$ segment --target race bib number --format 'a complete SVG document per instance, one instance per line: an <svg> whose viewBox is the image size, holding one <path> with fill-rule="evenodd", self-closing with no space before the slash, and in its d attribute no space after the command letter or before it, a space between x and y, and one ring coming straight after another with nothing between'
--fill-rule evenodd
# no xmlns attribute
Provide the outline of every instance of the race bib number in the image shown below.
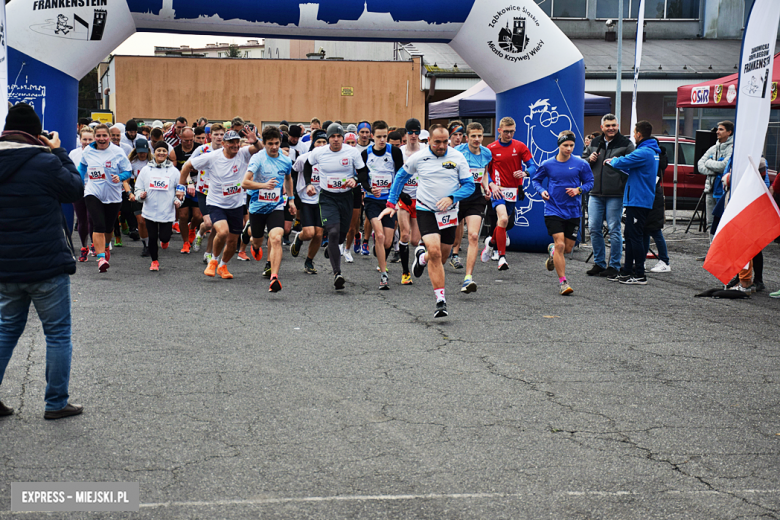
<svg viewBox="0 0 780 520"><path fill-rule="evenodd" d="M379 188L383 191L388 191L392 183L393 178L391 174L379 173L373 173L372 176L372 188Z"/></svg>
<svg viewBox="0 0 780 520"><path fill-rule="evenodd" d="M328 176L326 183L326 188L330 190L341 191L345 191L350 189L346 185L348 179L338 176Z"/></svg>
<svg viewBox="0 0 780 520"><path fill-rule="evenodd" d="M417 187L418 185L418 179L417 175L415 175L408 180L405 185L408 186Z"/></svg>
<svg viewBox="0 0 780 520"><path fill-rule="evenodd" d="M262 189L258 190L258 201L268 203L278 203L280 199L281 195L281 188L277 188L275 189Z"/></svg>
<svg viewBox="0 0 780 520"><path fill-rule="evenodd" d="M518 194L518 188L513 188L501 187L502 196L506 202L516 202Z"/></svg>
<svg viewBox="0 0 780 520"><path fill-rule="evenodd" d="M223 185L223 197L231 197L241 195L241 182L229 185Z"/></svg>
<svg viewBox="0 0 780 520"><path fill-rule="evenodd" d="M169 179L165 178L152 178L150 181L149 188L150 190L163 191L167 191L169 187Z"/></svg>
<svg viewBox="0 0 780 520"><path fill-rule="evenodd" d="M320 182L320 173L318 169L319 168L314 167L312 170L312 174L311 181L312 184L319 184Z"/></svg>
<svg viewBox="0 0 780 520"><path fill-rule="evenodd" d="M103 167L88 167L87 172L89 179L94 181L101 180L106 180L106 175Z"/></svg>
<svg viewBox="0 0 780 520"><path fill-rule="evenodd" d="M470 168L470 171L472 175L473 179L475 183L481 183L485 172L485 168Z"/></svg>
<svg viewBox="0 0 780 520"><path fill-rule="evenodd" d="M458 224L458 212L457 207L447 211L437 212L435 213L438 229L440 230L455 226Z"/></svg>

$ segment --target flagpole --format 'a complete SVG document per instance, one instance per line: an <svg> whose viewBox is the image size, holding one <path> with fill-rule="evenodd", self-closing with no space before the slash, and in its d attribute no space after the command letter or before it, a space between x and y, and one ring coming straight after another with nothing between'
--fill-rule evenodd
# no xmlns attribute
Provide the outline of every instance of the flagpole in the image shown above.
<svg viewBox="0 0 780 520"><path fill-rule="evenodd" d="M615 113L619 128L622 127L621 115L622 81L622 51L623 29L623 14L624 0L619 0L618 11L617 54L616 94Z"/></svg>
<svg viewBox="0 0 780 520"><path fill-rule="evenodd" d="M638 119L637 114L637 97L639 72L641 63L643 39L644 15L644 0L640 0L637 22L635 49L634 74L633 92L632 103L631 121L629 131L630 129L631 140L634 141L633 132Z"/></svg>
<svg viewBox="0 0 780 520"><path fill-rule="evenodd" d="M3 1L0 10L0 96L3 100L0 100L0 131L3 131L8 109L8 68L7 35L7 25L6 18L5 1Z"/></svg>

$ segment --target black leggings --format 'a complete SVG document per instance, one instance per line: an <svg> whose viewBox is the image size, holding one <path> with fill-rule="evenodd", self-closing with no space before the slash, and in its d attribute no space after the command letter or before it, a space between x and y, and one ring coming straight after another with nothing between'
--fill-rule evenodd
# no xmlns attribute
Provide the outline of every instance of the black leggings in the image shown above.
<svg viewBox="0 0 780 520"><path fill-rule="evenodd" d="M86 205L83 198L82 199L74 203L73 204L78 223L78 231L82 246L84 248L89 247L91 240L89 242L86 238L90 237L91 239L93 225L88 213Z"/></svg>
<svg viewBox="0 0 780 520"><path fill-rule="evenodd" d="M334 274L340 273L340 257L341 259L339 244L343 243L346 237L346 233L342 233L340 229L340 223L333 224L329 224L324 227L324 232L328 240L328 250L329 258ZM349 248L349 243L344 246Z"/></svg>
<svg viewBox="0 0 780 520"><path fill-rule="evenodd" d="M148 250L153 262L158 260L158 237L161 242L170 242L172 235L172 222L163 222L161 223L146 219L145 221L149 239Z"/></svg>
<svg viewBox="0 0 780 520"><path fill-rule="evenodd" d="M121 204L121 202L111 203L103 203L95 195L87 195L84 199L85 204L93 224L93 232L98 233L112 233Z"/></svg>
<svg viewBox="0 0 780 520"><path fill-rule="evenodd" d="M763 268L764 266L763 251L760 251L753 259L753 266L754 282L759 282L763 283Z"/></svg>

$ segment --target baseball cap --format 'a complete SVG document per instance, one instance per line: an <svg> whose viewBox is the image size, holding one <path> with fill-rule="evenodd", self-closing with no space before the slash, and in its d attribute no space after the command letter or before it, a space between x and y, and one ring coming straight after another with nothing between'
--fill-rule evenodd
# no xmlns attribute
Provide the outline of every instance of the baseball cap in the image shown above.
<svg viewBox="0 0 780 520"><path fill-rule="evenodd" d="M152 123L151 127L154 128L163 128L163 125L162 121L158 120L156 120Z"/></svg>
<svg viewBox="0 0 780 520"><path fill-rule="evenodd" d="M415 118L412 118L408 119L405 125L407 132L412 131L420 131L421 129L421 124L419 120Z"/></svg>
<svg viewBox="0 0 780 520"><path fill-rule="evenodd" d="M426 130L422 130L420 133L419 138L420 140L424 140L429 139L430 135L428 131Z"/></svg>
<svg viewBox="0 0 780 520"><path fill-rule="evenodd" d="M236 131L230 130L229 131L225 133L223 140L224 141L236 140L240 140L240 136Z"/></svg>
<svg viewBox="0 0 780 520"><path fill-rule="evenodd" d="M135 147L136 153L148 153L149 151L149 144L147 140L144 138L140 137L136 139L135 143Z"/></svg>
<svg viewBox="0 0 780 520"><path fill-rule="evenodd" d="M333 123L328 126L327 133L327 137L328 139L332 136L337 134L343 136L345 134L344 130L342 126L336 123Z"/></svg>

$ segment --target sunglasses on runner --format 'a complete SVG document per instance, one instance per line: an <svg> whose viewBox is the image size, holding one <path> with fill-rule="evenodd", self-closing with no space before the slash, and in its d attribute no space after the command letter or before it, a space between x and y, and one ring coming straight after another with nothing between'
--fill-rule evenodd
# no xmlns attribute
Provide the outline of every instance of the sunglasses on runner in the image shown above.
<svg viewBox="0 0 780 520"><path fill-rule="evenodd" d="M420 130L416 130L414 131L407 131L407 134L413 134L418 135L422 132Z"/></svg>

